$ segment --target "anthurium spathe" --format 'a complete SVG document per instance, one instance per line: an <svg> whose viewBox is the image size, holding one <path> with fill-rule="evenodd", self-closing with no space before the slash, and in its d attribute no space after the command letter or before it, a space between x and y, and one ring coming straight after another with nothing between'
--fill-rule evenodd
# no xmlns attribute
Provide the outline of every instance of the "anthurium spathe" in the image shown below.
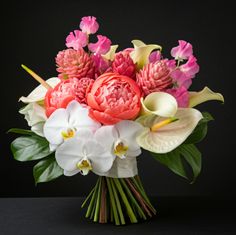
<svg viewBox="0 0 236 235"><path fill-rule="evenodd" d="M24 103L40 102L40 101L44 100L44 98L46 94L47 90L43 85L39 85L26 97L23 96L18 100L21 101ZM46 80L46 83L50 85L53 89L60 81L60 79L56 77L53 77Z"/></svg>
<svg viewBox="0 0 236 235"><path fill-rule="evenodd" d="M69 176L75 175L80 172L83 175L87 175L91 171L99 175L102 175L110 169L113 163L114 157L111 153L102 146L94 137L93 132L88 129L81 129L77 134L75 138L70 139L62 144L56 151L55 157L58 164L64 171L64 175Z"/></svg>
<svg viewBox="0 0 236 235"><path fill-rule="evenodd" d="M165 92L153 92L145 97L144 100L142 97L141 101L142 107L141 114L143 115L148 114L152 114L164 117L170 117L174 116L177 110L178 106L176 99L171 95Z"/></svg>
<svg viewBox="0 0 236 235"><path fill-rule="evenodd" d="M153 115L147 115L140 117L137 121L143 125L145 129L136 139L139 145L143 148L149 151L157 153L165 153L169 152L173 150L185 141L195 128L200 120L202 119L202 114L198 110L190 108L180 108L176 113L174 119L169 119L163 118Z"/></svg>
<svg viewBox="0 0 236 235"><path fill-rule="evenodd" d="M100 123L93 120L88 116L88 109L82 106L76 101L71 101L68 105L66 109L61 108L56 110L47 120L44 126L44 132L45 138L49 141L51 150L56 150L57 146L61 144L65 141L75 136L78 131L82 128L91 129L89 130L94 131L100 127Z"/></svg>

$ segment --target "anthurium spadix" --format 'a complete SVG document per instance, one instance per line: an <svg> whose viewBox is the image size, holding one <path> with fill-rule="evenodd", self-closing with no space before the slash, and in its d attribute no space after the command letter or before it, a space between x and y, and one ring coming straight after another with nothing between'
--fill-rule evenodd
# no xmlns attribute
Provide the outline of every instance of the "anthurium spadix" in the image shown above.
<svg viewBox="0 0 236 235"><path fill-rule="evenodd" d="M204 88L204 89L199 92L189 92L190 97L189 102L189 107L193 107L204 102L212 100L217 100L223 102L224 102L224 98L222 94L213 92L212 90L207 87Z"/></svg>
<svg viewBox="0 0 236 235"><path fill-rule="evenodd" d="M117 178L132 177L137 174L137 168L136 157L141 154L141 150L139 146L136 141L136 137L143 129L142 125L134 121L125 120L113 125L101 126L95 133L95 137L104 147L104 148L108 149L111 153L116 159L111 170L107 172L106 176Z"/></svg>
<svg viewBox="0 0 236 235"><path fill-rule="evenodd" d="M162 49L161 46L155 44L151 44L147 45L141 41L139 40L132 40L132 44L134 45L134 49L130 54L131 57L135 64L136 63L137 63L137 67L140 69L146 64L148 63L148 59L151 52L156 49Z"/></svg>
<svg viewBox="0 0 236 235"><path fill-rule="evenodd" d="M60 145L56 151L55 157L58 164L64 171L64 175L69 176L75 175L80 172L81 174L86 175L91 171L99 175L104 175L104 173L108 171L112 166L114 158L110 151L106 150L94 137L93 132L88 129L81 129L74 138L72 138Z"/></svg>
<svg viewBox="0 0 236 235"><path fill-rule="evenodd" d="M154 92L150 94L143 99L141 99L142 108L141 113L141 115L150 114L152 114L164 117L173 117L175 114L177 110L178 106L176 99L171 95L167 93L163 92Z"/></svg>
<svg viewBox="0 0 236 235"><path fill-rule="evenodd" d="M22 101L24 103L41 102L40 101L44 100L44 98L46 94L47 90L44 86L40 84L40 85L35 88L27 97L22 96L19 100L20 101ZM56 77L53 77L45 81L48 84L53 88L60 82L60 79Z"/></svg>
<svg viewBox="0 0 236 235"><path fill-rule="evenodd" d="M44 126L44 132L45 138L50 142L50 148L52 151L56 149L58 145L62 144L64 141L74 137L79 130L83 128L87 128L94 131L102 125L95 121L88 116L88 109L82 106L76 101L71 101L65 110L62 108L55 110L47 120Z"/></svg>
<svg viewBox="0 0 236 235"><path fill-rule="evenodd" d="M136 140L141 147L149 151L157 153L166 153L171 151L183 143L196 127L199 121L203 118L202 114L198 110L191 108L180 108L176 113L174 119L168 119L154 115L149 115L141 116L137 121L142 124L146 128L141 134L137 136Z"/></svg>

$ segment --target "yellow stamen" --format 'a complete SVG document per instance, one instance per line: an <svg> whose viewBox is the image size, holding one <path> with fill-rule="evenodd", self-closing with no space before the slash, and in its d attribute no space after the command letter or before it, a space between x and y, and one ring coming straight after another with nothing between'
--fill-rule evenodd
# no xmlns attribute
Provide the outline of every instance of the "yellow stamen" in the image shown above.
<svg viewBox="0 0 236 235"><path fill-rule="evenodd" d="M151 127L151 131L155 132L156 131L162 127L178 120L180 119L174 117L173 118L169 118L155 124Z"/></svg>
<svg viewBox="0 0 236 235"><path fill-rule="evenodd" d="M39 76L33 71L26 66L22 64L21 67L27 72L36 80L43 86L47 89L53 88Z"/></svg>
<svg viewBox="0 0 236 235"><path fill-rule="evenodd" d="M122 158L124 158L126 153L128 150L128 146L124 145L124 143L122 142L117 142L119 143L115 145L114 150L114 154L119 157Z"/></svg>
<svg viewBox="0 0 236 235"><path fill-rule="evenodd" d="M81 161L76 164L78 165L76 165L79 170L81 171L83 175L87 175L92 168L90 161L87 159L82 159Z"/></svg>
<svg viewBox="0 0 236 235"><path fill-rule="evenodd" d="M61 134L64 140L66 140L70 138L74 137L75 133L75 131L73 129L69 128L68 127L67 131L62 131Z"/></svg>

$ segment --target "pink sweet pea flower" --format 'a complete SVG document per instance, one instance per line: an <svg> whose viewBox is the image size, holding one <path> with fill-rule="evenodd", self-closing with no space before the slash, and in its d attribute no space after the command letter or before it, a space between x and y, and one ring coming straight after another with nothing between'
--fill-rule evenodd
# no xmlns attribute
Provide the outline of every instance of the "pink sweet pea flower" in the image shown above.
<svg viewBox="0 0 236 235"><path fill-rule="evenodd" d="M184 64L172 71L171 76L174 80L175 81L177 82L178 86L183 86L187 89L188 89L192 82L192 78L194 78L196 73L200 72L199 71L199 66L196 61L198 60L192 55L191 55L186 63Z"/></svg>
<svg viewBox="0 0 236 235"><path fill-rule="evenodd" d="M86 46L88 41L88 39L87 34L82 32L83 31L78 30L74 30L74 32L69 32L71 33L67 36L66 41L66 45L68 48L72 47L73 49L78 50Z"/></svg>
<svg viewBox="0 0 236 235"><path fill-rule="evenodd" d="M108 72L109 70L110 65L109 61L104 58L99 54L93 54L95 55L91 55L93 56L91 57L94 62L95 68L95 75L96 77L99 76L105 72ZM110 71L112 70L110 67Z"/></svg>
<svg viewBox="0 0 236 235"><path fill-rule="evenodd" d="M172 48L171 53L172 57L174 57L174 58L179 60L188 59L193 53L192 45L189 43L183 40L179 40L178 43L179 41L179 46Z"/></svg>
<svg viewBox="0 0 236 235"><path fill-rule="evenodd" d="M85 16L87 17L83 17L80 23L80 28L82 31L83 32L87 34L92 34L96 33L99 27L99 25L96 20L96 17L92 16Z"/></svg>
<svg viewBox="0 0 236 235"><path fill-rule="evenodd" d="M169 89L165 91L170 94L176 98L178 104L178 108L179 107L185 108L188 107L189 103L189 94L187 90L184 86L181 86L181 87Z"/></svg>
<svg viewBox="0 0 236 235"><path fill-rule="evenodd" d="M97 43L90 43L88 46L89 50L94 53L97 54L105 54L109 51L111 44L110 38L109 40L106 36L98 35L97 36L98 40Z"/></svg>
<svg viewBox="0 0 236 235"><path fill-rule="evenodd" d="M149 56L149 63L154 63L161 60L161 52L159 51L156 51L152 52Z"/></svg>

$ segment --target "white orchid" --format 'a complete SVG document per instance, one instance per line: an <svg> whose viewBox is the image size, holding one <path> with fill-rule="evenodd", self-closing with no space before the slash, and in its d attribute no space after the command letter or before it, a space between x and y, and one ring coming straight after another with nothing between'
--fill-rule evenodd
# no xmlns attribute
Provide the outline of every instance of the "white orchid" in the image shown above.
<svg viewBox="0 0 236 235"><path fill-rule="evenodd" d="M99 175L104 175L108 171L109 171L112 166L114 160L114 156L112 155L110 151L106 150L95 138L93 132L88 129L81 129L74 138L72 138L60 145L56 151L55 157L58 164L64 171L64 175L69 176L75 175L80 172L81 174L86 175L91 171Z"/></svg>
<svg viewBox="0 0 236 235"><path fill-rule="evenodd" d="M21 101L24 103L30 103L43 101L45 97L47 90L43 85L39 85L26 97L23 96L18 100ZM60 79L56 77L49 78L51 79L46 80L46 83L50 85L53 89L60 81Z"/></svg>
<svg viewBox="0 0 236 235"><path fill-rule="evenodd" d="M143 128L139 123L133 121L125 120L111 126L103 126L95 132L95 138L107 149L116 157L116 159L112 168L107 174L107 176L112 177L131 177L137 174L137 165L135 157L141 154L141 150L139 146L136 141L136 137Z"/></svg>
<svg viewBox="0 0 236 235"><path fill-rule="evenodd" d="M47 118L45 114L45 109L41 106L38 104L34 102L35 103L30 103L20 110L19 113L25 115L25 119L26 119L28 124L31 128L32 131L41 136L44 136L43 130L43 126Z"/></svg>
<svg viewBox="0 0 236 235"><path fill-rule="evenodd" d="M49 142L51 151L55 150L57 147L65 141L75 136L78 131L83 128L87 128L93 131L99 128L101 124L91 119L88 115L88 109L79 104L77 101L71 101L66 109L61 108L56 110L47 120L44 126L44 133L45 137Z"/></svg>

